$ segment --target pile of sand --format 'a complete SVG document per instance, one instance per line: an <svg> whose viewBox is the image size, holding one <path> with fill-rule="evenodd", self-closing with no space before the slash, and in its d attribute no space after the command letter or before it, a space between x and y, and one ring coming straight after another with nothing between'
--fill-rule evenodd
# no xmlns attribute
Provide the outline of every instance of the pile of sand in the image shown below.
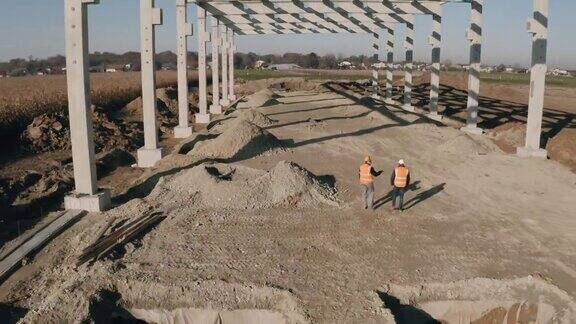
<svg viewBox="0 0 576 324"><path fill-rule="evenodd" d="M265 79L249 81L242 85L238 92L242 94L251 94L259 91L263 89L271 89L277 91L285 91L289 92L294 91L314 91L320 89L322 83L318 81L309 81L304 78L300 77L290 77L286 78L279 78Z"/></svg>
<svg viewBox="0 0 576 324"><path fill-rule="evenodd" d="M241 110L237 110L231 113L221 120L215 122L212 127L209 127L211 132L220 133L226 130L226 129L243 121L249 122L259 127L264 128L271 126L277 123L277 120L271 119L256 109L245 109Z"/></svg>
<svg viewBox="0 0 576 324"><path fill-rule="evenodd" d="M479 278L449 283L435 283L412 287L389 285L377 293L380 300L396 320L418 323L439 321L443 323L574 323L576 319L576 306L572 298L562 290L540 279L531 276L512 280L499 280Z"/></svg>
<svg viewBox="0 0 576 324"><path fill-rule="evenodd" d="M231 166L223 164L202 164L192 168L161 179L146 200L153 202L192 206L202 209L260 209L278 206L285 206L301 208L305 207L338 206L335 196L335 189L331 186L322 182L319 178L305 169L292 162L280 161L270 172L241 166Z"/></svg>
<svg viewBox="0 0 576 324"><path fill-rule="evenodd" d="M559 162L568 167L576 173L576 129L564 128L554 137L548 142L547 147L549 157L554 160Z"/></svg>
<svg viewBox="0 0 576 324"><path fill-rule="evenodd" d="M272 91L268 89L264 89L250 95L245 98L245 102L241 102L236 106L241 109L244 108L252 108L263 107L277 104L279 103L276 99L280 97Z"/></svg>
<svg viewBox="0 0 576 324"><path fill-rule="evenodd" d="M515 154L518 147L524 146L525 142L526 126L524 123L516 122L509 123L503 124L487 132L488 137L492 139L495 143L499 147L505 152L511 154Z"/></svg>
<svg viewBox="0 0 576 324"><path fill-rule="evenodd" d="M282 146L280 141L273 135L254 124L245 120L239 120L239 121L227 127L225 131L217 137L215 139L197 144L188 154L196 157L225 160L232 159L245 159L253 157L265 152Z"/></svg>
<svg viewBox="0 0 576 324"><path fill-rule="evenodd" d="M480 136L473 137L465 133L461 132L447 141L437 147L436 149L443 153L466 156L469 155L484 155L499 150L493 143L486 139Z"/></svg>

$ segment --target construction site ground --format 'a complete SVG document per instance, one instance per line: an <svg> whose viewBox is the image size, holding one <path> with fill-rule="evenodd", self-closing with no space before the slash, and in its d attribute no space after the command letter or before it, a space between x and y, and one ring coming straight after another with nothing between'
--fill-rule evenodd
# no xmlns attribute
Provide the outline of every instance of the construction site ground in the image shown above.
<svg viewBox="0 0 576 324"><path fill-rule="evenodd" d="M490 323L490 309L504 309L505 315L527 303L534 306L522 316L546 318L545 310L552 306L561 322L574 320L576 288L576 175L567 167L550 160L522 159L502 151L488 136L469 135L457 129L458 120L447 118L444 125L426 118L423 114L406 112L397 105L366 99L366 90L351 84L332 83L306 91L279 92L274 104L257 110L277 122L263 128L281 141L283 148L229 161L231 165L269 171L282 161L292 161L337 188L338 206L320 203L300 208L291 205L238 208L196 207L194 200L174 206L163 200L146 201L143 195L128 196L127 203L103 214L89 214L56 238L0 286L0 309L11 316L34 322L41 320L104 320L111 314L128 318L158 318L158 314L188 309L206 315L208 311L218 312L223 319L232 310L265 310L270 312L244 314L248 319L278 317L289 322L337 323L385 323L410 318L452 318L449 311L464 311L455 302L482 302L484 323ZM167 218L134 242L99 261L75 267L81 251L96 240L97 231L114 219L135 218L155 209L163 210ZM385 171L375 182L375 211L362 209L357 169L365 155L372 155L375 169ZM392 212L390 174L399 158L404 159L411 171L412 185L405 196L405 212ZM187 154L162 164L162 176L178 177L193 165L186 166ZM223 193L219 200L231 200ZM192 316L190 311L179 316Z"/></svg>

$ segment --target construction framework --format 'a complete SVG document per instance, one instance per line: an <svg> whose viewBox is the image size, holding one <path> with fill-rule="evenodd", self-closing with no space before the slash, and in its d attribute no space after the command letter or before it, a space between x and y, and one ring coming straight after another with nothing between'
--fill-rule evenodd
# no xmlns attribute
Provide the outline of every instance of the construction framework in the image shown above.
<svg viewBox="0 0 576 324"><path fill-rule="evenodd" d="M470 70L469 75L466 125L461 130L475 134L483 134L478 125L482 36L483 0L249 0L245 1L227 0L175 0L177 32L179 124L174 130L175 137L184 138L192 135L192 127L189 122L187 67L187 38L193 34L193 27L187 18L187 5L197 5L197 22L195 30L198 40L199 112L194 117L197 124L210 123L210 114L219 114L235 100L234 66L235 40L236 35L332 34L353 33L372 35L373 58L378 62L382 40L386 54L386 79L383 103L394 104L392 86L396 24L406 25L403 46L405 50L403 99L400 105L407 111L415 111L412 102L412 81L414 49L414 18L418 15L432 16L432 28L429 38L431 49L431 87L427 117L436 120L443 118L438 112L442 34L443 7L448 4L470 5L471 17L466 36L470 43ZM66 59L69 109L75 184L75 191L65 198L65 209L79 209L96 212L110 207L110 192L98 189L95 163L88 67L89 44L87 11L90 5L98 4L100 0L65 0ZM138 166L152 168L163 156L163 151L158 142L157 133L155 67L155 27L162 24L162 10L155 7L155 0L140 0L140 22L143 116L145 145L138 152ZM547 152L540 147L545 83L549 0L533 0L533 15L528 22L528 31L533 34L531 77L526 140L525 146L517 149L520 157L547 157ZM212 63L212 105L208 108L207 75L207 43L211 43ZM379 69L375 66L372 73L373 99L380 100Z"/></svg>

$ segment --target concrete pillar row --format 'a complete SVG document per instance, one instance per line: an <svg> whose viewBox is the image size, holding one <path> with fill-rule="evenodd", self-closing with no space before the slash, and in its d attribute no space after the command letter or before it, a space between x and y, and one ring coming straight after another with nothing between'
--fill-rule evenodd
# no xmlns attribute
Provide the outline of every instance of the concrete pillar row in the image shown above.
<svg viewBox="0 0 576 324"><path fill-rule="evenodd" d="M394 104L393 97L393 76L394 54L395 36L394 29L394 25L390 24L387 28L388 37L386 41L387 62L386 67L386 103L390 104Z"/></svg>
<svg viewBox="0 0 576 324"><path fill-rule="evenodd" d="M438 114L438 107L440 84L441 52L442 36L441 38L442 28L442 6L440 6L438 13L433 15L432 34L429 38L429 42L432 47L431 63L432 63L430 87L429 117L435 120L441 120L442 116Z"/></svg>
<svg viewBox="0 0 576 324"><path fill-rule="evenodd" d="M222 114L222 107L220 104L220 95L219 66L220 46L221 44L219 32L220 24L216 18L212 17L212 37L211 41L212 47L212 85L213 97L212 104L210 107L210 114Z"/></svg>
<svg viewBox="0 0 576 324"><path fill-rule="evenodd" d="M72 156L75 187L75 191L65 198L65 208L84 210L92 212L100 212L110 207L110 192L106 190L99 190L97 186L97 176L96 172L93 127L91 107L89 72L88 67L89 45L87 8L89 4L97 4L98 0L65 0L64 4L66 47L66 61L68 104L72 150Z"/></svg>
<svg viewBox="0 0 576 324"><path fill-rule="evenodd" d="M192 135L193 129L189 122L188 82L188 72L187 55L188 51L187 46L187 38L193 34L193 29L192 24L187 22L187 0L177 0L176 7L177 33L177 48L178 92L178 116L179 122L178 126L174 128L174 138L186 138Z"/></svg>
<svg viewBox="0 0 576 324"><path fill-rule="evenodd" d="M197 5L198 31L198 66L199 88L199 112L195 116L195 122L198 124L208 124L210 121L210 116L208 112L207 97L207 83L206 60L206 43L211 41L211 34L206 32L206 10Z"/></svg>
<svg viewBox="0 0 576 324"><path fill-rule="evenodd" d="M226 107L230 105L228 81L229 81L228 71L229 72L228 66L229 58L228 60L229 44L227 35L228 31L228 27L221 23L220 33L222 50L222 98L220 102L221 106Z"/></svg>
<svg viewBox="0 0 576 324"><path fill-rule="evenodd" d="M162 11L158 8L154 8L154 0L140 0L141 52L142 103L144 131L144 147L137 151L138 166L145 168L154 166L163 156L163 149L159 147L158 134L158 126L156 118L157 106L155 66L155 26L162 24Z"/></svg>
<svg viewBox="0 0 576 324"><path fill-rule="evenodd" d="M228 52L229 66L229 97L230 101L234 101L237 99L235 93L235 79L234 74L235 70L234 59L234 55L236 50L235 41L235 34L233 30L229 28L228 30L229 44L229 54Z"/></svg>
<svg viewBox="0 0 576 324"><path fill-rule="evenodd" d="M481 57L482 41L483 0L471 0L471 24L470 28L467 32L467 37L470 42L470 58L469 79L467 109L467 117L466 126L462 128L462 130L473 134L482 134L483 130L477 126L478 119L480 84Z"/></svg>
<svg viewBox="0 0 576 324"><path fill-rule="evenodd" d="M412 96L413 80L412 76L413 70L413 61L414 39L414 26L413 22L408 22L406 25L405 39L404 43L404 47L406 51L405 58L405 63L404 67L405 73L405 81L404 100L403 109L413 112L415 109L412 105Z"/></svg>
<svg viewBox="0 0 576 324"><path fill-rule="evenodd" d="M547 158L547 151L541 147L541 138L543 111L544 107L545 81L547 70L547 44L548 30L549 0L534 0L534 4L533 17L528 20L528 30L532 35L532 56L530 88L527 125L525 146L517 149L518 156L523 157L532 157Z"/></svg>
<svg viewBox="0 0 576 324"><path fill-rule="evenodd" d="M372 71L372 85L373 91L372 98L377 99L379 99L379 73L377 65L379 62L379 54L380 44L379 46L380 37L378 33L373 33L373 59L374 63Z"/></svg>

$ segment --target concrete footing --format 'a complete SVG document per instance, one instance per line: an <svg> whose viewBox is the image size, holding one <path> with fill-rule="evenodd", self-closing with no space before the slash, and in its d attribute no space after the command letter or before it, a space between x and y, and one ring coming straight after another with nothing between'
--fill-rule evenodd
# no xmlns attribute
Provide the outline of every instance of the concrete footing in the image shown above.
<svg viewBox="0 0 576 324"><path fill-rule="evenodd" d="M179 126L174 128L174 137L177 138L181 139L183 138L187 138L191 136L193 132L193 128L189 126L190 127L181 127Z"/></svg>
<svg viewBox="0 0 576 324"><path fill-rule="evenodd" d="M164 153L162 148L152 149L141 148L137 152L137 156L138 166L142 168L146 168L153 167L158 161L162 159Z"/></svg>
<svg viewBox="0 0 576 324"><path fill-rule="evenodd" d="M222 106L218 105L211 105L209 109L209 112L212 114L222 114L223 110L222 111Z"/></svg>
<svg viewBox="0 0 576 324"><path fill-rule="evenodd" d="M372 94L371 97L372 99L376 100L380 100L380 96L376 94Z"/></svg>
<svg viewBox="0 0 576 324"><path fill-rule="evenodd" d="M427 117L430 119L437 121L442 121L443 118L444 117L436 112L432 112L428 114L427 113Z"/></svg>
<svg viewBox="0 0 576 324"><path fill-rule="evenodd" d="M99 192L93 195L81 194L76 194L74 193L70 195L65 197L64 201L65 209L68 210L81 210L91 212L102 212L110 208L111 204L111 195L109 189L101 189Z"/></svg>
<svg viewBox="0 0 576 324"><path fill-rule="evenodd" d="M536 158L547 159L548 155L547 151L546 150L541 148L537 149L530 148L526 147L518 147L517 150L517 156L523 158Z"/></svg>
<svg viewBox="0 0 576 324"><path fill-rule="evenodd" d="M208 114L204 114L198 113L196 114L195 115L195 122L198 124L208 124L210 121L210 115Z"/></svg>
<svg viewBox="0 0 576 324"><path fill-rule="evenodd" d="M386 104L393 105L397 104L397 101L396 101L392 99L385 99L384 101Z"/></svg>
<svg viewBox="0 0 576 324"><path fill-rule="evenodd" d="M226 107L230 105L231 103L229 99L222 99L220 100L220 104L222 107Z"/></svg>
<svg viewBox="0 0 576 324"><path fill-rule="evenodd" d="M476 126L469 126L471 125L460 128L460 130L474 135L482 135L483 133L483 129Z"/></svg>

